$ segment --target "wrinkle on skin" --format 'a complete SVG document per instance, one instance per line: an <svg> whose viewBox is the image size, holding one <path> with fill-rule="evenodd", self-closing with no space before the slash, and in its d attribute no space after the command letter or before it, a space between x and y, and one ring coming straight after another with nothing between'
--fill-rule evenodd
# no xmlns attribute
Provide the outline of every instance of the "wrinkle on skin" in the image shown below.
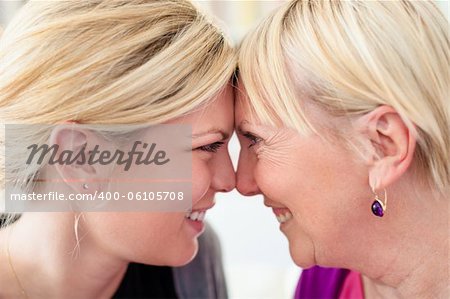
<svg viewBox="0 0 450 299"><path fill-rule="evenodd" d="M265 139L256 151L257 159L265 159L269 167L281 167L290 165L291 161L290 156L285 154L295 151L295 143L291 142L293 138L298 138L294 132L284 131L278 131L266 139Z"/></svg>

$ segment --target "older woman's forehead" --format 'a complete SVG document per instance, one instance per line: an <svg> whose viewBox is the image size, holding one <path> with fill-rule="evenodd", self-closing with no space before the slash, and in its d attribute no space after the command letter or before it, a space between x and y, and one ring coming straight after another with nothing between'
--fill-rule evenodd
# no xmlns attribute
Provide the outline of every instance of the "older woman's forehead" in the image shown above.
<svg viewBox="0 0 450 299"><path fill-rule="evenodd" d="M235 125L236 130L242 122L245 121L249 121L251 117L251 112L248 105L248 100L247 96L242 93L246 91L238 91L236 94L236 99L234 108L235 110L234 114L235 120L234 119Z"/></svg>

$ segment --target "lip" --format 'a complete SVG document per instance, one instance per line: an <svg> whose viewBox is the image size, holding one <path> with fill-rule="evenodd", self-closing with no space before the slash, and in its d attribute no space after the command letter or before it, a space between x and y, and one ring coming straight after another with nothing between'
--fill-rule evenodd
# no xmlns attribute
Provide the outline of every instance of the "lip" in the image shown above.
<svg viewBox="0 0 450 299"><path fill-rule="evenodd" d="M204 229L205 229L205 225L204 221L195 221L185 217L185 219L184 219L189 226L194 232L194 234L196 237L203 233ZM215 203L213 203L207 206L202 206L191 209L189 212L205 212L209 210L214 207Z"/></svg>
<svg viewBox="0 0 450 299"><path fill-rule="evenodd" d="M287 207L279 205L274 204L268 200L266 198L264 201L264 205L269 208L271 208L276 215L278 215L283 212L290 212L290 211Z"/></svg>
<svg viewBox="0 0 450 299"><path fill-rule="evenodd" d="M292 214L292 212L287 208L278 208L272 207L273 214L274 213L276 216L285 215L287 211L288 212Z"/></svg>
<svg viewBox="0 0 450 299"><path fill-rule="evenodd" d="M213 208L215 205L215 203L212 204L207 206L192 208L192 209L188 211L191 212L196 212L194 211L201 212L206 211Z"/></svg>
<svg viewBox="0 0 450 299"><path fill-rule="evenodd" d="M277 218L285 215L288 213L292 215L292 213L290 209L284 206L273 204L273 202L265 198L264 201L264 205L272 209L273 212ZM280 224L280 229L282 229L290 222L288 219L288 221L281 223Z"/></svg>
<svg viewBox="0 0 450 299"><path fill-rule="evenodd" d="M185 218L185 220L192 229L193 229L194 233L195 236L199 236L204 231L205 227L205 225L203 221L197 221L191 220L187 218Z"/></svg>

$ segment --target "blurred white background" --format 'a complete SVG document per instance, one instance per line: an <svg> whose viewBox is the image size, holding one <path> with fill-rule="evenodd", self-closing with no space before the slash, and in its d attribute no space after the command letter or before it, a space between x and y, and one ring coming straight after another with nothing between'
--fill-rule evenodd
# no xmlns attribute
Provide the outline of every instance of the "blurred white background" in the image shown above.
<svg viewBox="0 0 450 299"><path fill-rule="evenodd" d="M227 278L230 298L244 298L273 299L292 298L296 283L301 270L293 264L290 258L286 239L278 229L279 225L271 210L262 205L262 196L246 198L242 196L235 190L230 193L218 195L216 207L207 215L207 219L218 233L222 243L225 270ZM237 44L246 32L271 11L284 1L205 1L199 0L198 3L208 11L218 17L225 29ZM0 24L6 24L11 18L16 10L25 1L8 1L2 0L0 4ZM236 166L239 153L239 145L234 135L229 147L233 162ZM449 1L437 1L438 6L449 16Z"/></svg>
<svg viewBox="0 0 450 299"><path fill-rule="evenodd" d="M230 193L216 195L216 205L207 215L208 222L214 227L222 242L224 267L228 285L229 296L234 299L241 298L269 299L293 298L295 287L301 271L291 260L286 239L279 230L279 224L271 210L263 205L261 196L243 197L235 190ZM225 30L234 40L237 45L247 31L253 27L274 9L284 2L282 1L196 1L209 12L215 15ZM236 170L240 147L234 134L229 146L229 150Z"/></svg>
<svg viewBox="0 0 450 299"><path fill-rule="evenodd" d="M207 215L207 220L215 229L221 239L223 254L223 260L230 298L292 298L301 270L293 264L289 255L288 244L286 239L279 230L279 224L271 210L263 205L262 196L244 197L234 190L230 193L216 195L216 206ZM236 165L239 153L239 144L234 134L229 146L234 165Z"/></svg>

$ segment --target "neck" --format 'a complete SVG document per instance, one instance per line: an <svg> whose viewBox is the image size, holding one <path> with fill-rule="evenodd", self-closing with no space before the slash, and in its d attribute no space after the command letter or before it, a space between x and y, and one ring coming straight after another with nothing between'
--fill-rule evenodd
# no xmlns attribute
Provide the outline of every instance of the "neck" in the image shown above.
<svg viewBox="0 0 450 299"><path fill-rule="evenodd" d="M448 283L449 274L448 273L448 265L442 262L432 264L425 262L420 266L410 272L401 279L388 274L376 279L373 279L363 275L364 294L366 299L385 298L449 298L450 290ZM396 283L391 283L394 279L399 281Z"/></svg>
<svg viewBox="0 0 450 299"><path fill-rule="evenodd" d="M50 218L46 213L26 213L15 223L0 231L0 245L4 248L9 245L10 257L6 256L7 250L0 251L0 260L2 264L9 265L9 257L14 267L5 273L7 268L3 268L0 275L0 297L19 297L23 291L31 298L111 298L119 285L127 268L127 262L107 254L92 242L87 235L80 235L80 244L77 244L74 227L74 218L73 213L52 213ZM19 288L21 283L23 290Z"/></svg>
<svg viewBox="0 0 450 299"><path fill-rule="evenodd" d="M377 255L383 259L380 264L388 265L382 269L376 268L362 269L364 289L366 299L379 298L449 298L450 293L449 274L449 215L449 197L443 196L426 198L425 193L421 193L421 197L416 197L410 192L401 193L403 200L409 202L401 204L399 198L400 208L392 209L402 213L395 216L403 221L391 229L392 233L383 241L383 251ZM391 207L396 199L390 199Z"/></svg>

